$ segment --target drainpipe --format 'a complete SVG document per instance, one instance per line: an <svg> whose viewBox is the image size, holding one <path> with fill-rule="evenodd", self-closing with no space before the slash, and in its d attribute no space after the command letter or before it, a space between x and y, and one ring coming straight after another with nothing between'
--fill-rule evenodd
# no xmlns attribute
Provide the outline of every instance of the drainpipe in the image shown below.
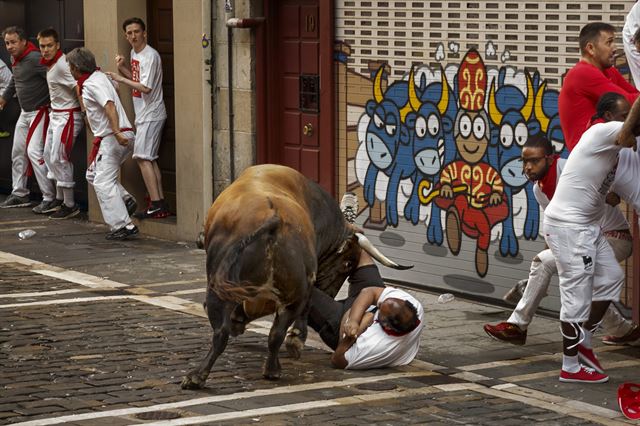
<svg viewBox="0 0 640 426"><path fill-rule="evenodd" d="M235 0L225 0L225 14L227 30L227 47L228 57L227 61L228 83L228 115L229 137L230 184L235 180L235 150L233 100L233 28L255 28L265 21L265 17L251 18L235 18Z"/></svg>

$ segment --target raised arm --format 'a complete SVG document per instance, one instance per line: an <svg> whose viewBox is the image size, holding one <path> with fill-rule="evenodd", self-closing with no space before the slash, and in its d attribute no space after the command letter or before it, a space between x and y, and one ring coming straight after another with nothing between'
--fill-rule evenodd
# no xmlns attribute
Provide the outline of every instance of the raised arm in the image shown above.
<svg viewBox="0 0 640 426"><path fill-rule="evenodd" d="M636 143L636 138L640 133L640 97L634 103L624 123L616 141L617 144L626 147L633 147L635 152L637 148Z"/></svg>

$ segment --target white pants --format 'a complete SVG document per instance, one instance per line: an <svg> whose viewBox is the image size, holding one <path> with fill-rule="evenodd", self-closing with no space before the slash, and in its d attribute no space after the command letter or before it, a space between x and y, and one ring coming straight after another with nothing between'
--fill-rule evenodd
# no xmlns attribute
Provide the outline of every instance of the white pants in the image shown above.
<svg viewBox="0 0 640 426"><path fill-rule="evenodd" d="M566 226L550 223L545 220L544 225L545 239L555 258L558 270L561 301L560 321L574 323L582 323L588 319L592 301L619 301L620 294L624 279L624 274L615 257L613 250L602 233L598 224L581 226L577 225Z"/></svg>
<svg viewBox="0 0 640 426"><path fill-rule="evenodd" d="M131 223L124 201L125 196L129 195L118 181L120 167L132 150L135 134L131 131L123 132L129 140L129 146L121 146L113 135L105 137L102 141L96 158L89 166L86 173L87 181L94 187L100 206L104 220L110 227L113 232Z"/></svg>
<svg viewBox="0 0 640 426"><path fill-rule="evenodd" d="M55 189L52 181L47 178L47 167L44 160L44 146L43 133L45 120L44 116L33 133L27 149L27 137L30 127L39 111L28 112L22 111L16 124L13 141L12 152L12 194L22 197L30 195L27 186L28 177L27 173L29 161L30 162L39 187L43 195L44 201L52 201L55 197Z"/></svg>
<svg viewBox="0 0 640 426"><path fill-rule="evenodd" d="M552 276L557 273L556 262L550 249L546 249L536 255L531 263L530 274L523 295L507 322L518 325L522 329L527 329L541 301L546 295ZM606 333L615 336L623 336L631 330L633 323L624 318L615 305L611 304L606 312L602 322L602 326ZM618 262L627 259L632 253L632 241L610 237L606 239L611 246Z"/></svg>
<svg viewBox="0 0 640 426"><path fill-rule="evenodd" d="M158 158L158 152L165 120L158 120L160 121L155 121L136 123L136 137L133 158L138 159L153 161Z"/></svg>
<svg viewBox="0 0 640 426"><path fill-rule="evenodd" d="M44 152L45 162L49 171L49 179L55 179L57 187L72 188L75 186L73 171L73 164L67 156L62 139L62 135L66 125L69 121L70 116L69 112L52 112L50 114L50 120ZM78 135L82 129L83 121L80 111L71 113L74 125L72 146L74 145Z"/></svg>

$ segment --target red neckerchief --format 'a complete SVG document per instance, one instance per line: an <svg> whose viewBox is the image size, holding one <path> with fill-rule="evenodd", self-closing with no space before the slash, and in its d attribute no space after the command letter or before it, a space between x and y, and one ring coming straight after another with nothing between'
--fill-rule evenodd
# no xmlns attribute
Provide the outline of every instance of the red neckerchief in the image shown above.
<svg viewBox="0 0 640 426"><path fill-rule="evenodd" d="M31 42L27 42L27 43L26 47L24 51L19 57L15 58L12 57L12 67L13 67L17 66L20 61L29 54L29 53L34 51L39 52L39 49Z"/></svg>
<svg viewBox="0 0 640 426"><path fill-rule="evenodd" d="M537 182L537 183L542 191L547 197L550 201L552 199L555 192L556 187L557 183L557 162L560 156L556 155L553 155L554 159L547 172L545 176Z"/></svg>
<svg viewBox="0 0 640 426"><path fill-rule="evenodd" d="M414 330L420 325L421 322L418 318L416 325L412 330L405 332L399 332L391 329L385 328L377 319L378 324L380 324L381 328L386 334L391 336L398 337L406 335L410 333Z"/></svg>
<svg viewBox="0 0 640 426"><path fill-rule="evenodd" d="M83 85L85 82L95 71L100 70L100 67L96 67L96 68L93 72L89 73L82 73L77 79L76 78L79 91L80 94L82 94Z"/></svg>
<svg viewBox="0 0 640 426"><path fill-rule="evenodd" d="M47 60L43 57L41 57L40 62L40 64L50 67L54 65L62 55L62 51L60 50L59 49L51 60Z"/></svg>

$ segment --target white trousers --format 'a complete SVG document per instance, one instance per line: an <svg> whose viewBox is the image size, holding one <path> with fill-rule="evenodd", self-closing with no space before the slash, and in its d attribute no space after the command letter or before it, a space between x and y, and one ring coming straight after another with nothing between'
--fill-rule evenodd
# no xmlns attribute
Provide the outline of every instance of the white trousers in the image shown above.
<svg viewBox="0 0 640 426"><path fill-rule="evenodd" d="M629 68L636 88L640 87L640 54L631 41L624 38L623 36L623 46Z"/></svg>
<svg viewBox="0 0 640 426"><path fill-rule="evenodd" d="M50 114L50 120L44 152L45 163L49 169L49 179L55 179L57 187L72 188L75 186L73 171L73 164L67 156L62 139L63 132L69 121L70 116L69 112L52 112ZM83 121L80 111L72 112L73 126L73 141L72 146L75 145L76 138L82 129Z"/></svg>
<svg viewBox="0 0 640 426"><path fill-rule="evenodd" d="M94 187L100 206L104 221L109 225L112 231L119 229L131 223L124 201L125 196L130 196L118 181L120 167L133 148L135 134L131 131L123 132L129 140L129 146L121 146L113 135L105 137L102 141L96 158L89 166L86 173L87 181Z"/></svg>
<svg viewBox="0 0 640 426"><path fill-rule="evenodd" d="M545 239L555 258L558 270L561 301L560 321L580 324L588 319L592 301L615 301L619 300L624 278L624 274L615 257L613 250L603 234L598 224L581 226L577 225L566 226L548 223L545 219L544 228Z"/></svg>
<svg viewBox="0 0 640 426"><path fill-rule="evenodd" d="M27 186L28 177L27 173L29 161L30 162L39 187L45 201L52 201L55 197L55 189L53 183L47 176L47 168L44 157L44 145L43 134L45 119L43 117L32 135L27 149L27 136L31 125L36 117L38 111L28 112L22 111L16 124L13 141L12 152L12 194L22 197L30 195Z"/></svg>
<svg viewBox="0 0 640 426"><path fill-rule="evenodd" d="M136 138L134 150L132 158L151 161L155 161L158 157L158 151L161 140L163 128L166 120L162 120L136 123Z"/></svg>
<svg viewBox="0 0 640 426"><path fill-rule="evenodd" d="M537 254L531 262L530 273L523 295L507 322L518 325L522 329L526 330L542 300L546 295L552 276L557 273L556 262L550 249L546 249ZM625 318L615 306L611 304L605 314L602 323L602 327L606 333L615 336L622 336L630 332L634 324ZM632 241L610 237L606 237L614 252L617 261L621 262L632 254Z"/></svg>

